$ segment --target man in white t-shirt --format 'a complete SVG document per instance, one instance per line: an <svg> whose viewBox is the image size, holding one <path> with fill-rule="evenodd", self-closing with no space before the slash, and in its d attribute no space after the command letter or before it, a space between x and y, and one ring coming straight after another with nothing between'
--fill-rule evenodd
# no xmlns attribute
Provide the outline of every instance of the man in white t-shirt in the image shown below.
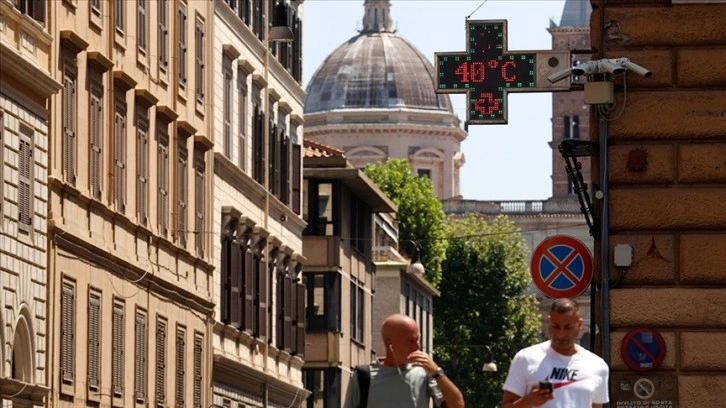
<svg viewBox="0 0 726 408"><path fill-rule="evenodd" d="M548 320L548 331L550 340L520 350L513 359L504 387L502 408L522 408L532 407L555 408L600 408L609 401L608 390L609 368L602 358L576 344L578 335L583 323L577 303L570 299L558 299L553 303Z"/></svg>

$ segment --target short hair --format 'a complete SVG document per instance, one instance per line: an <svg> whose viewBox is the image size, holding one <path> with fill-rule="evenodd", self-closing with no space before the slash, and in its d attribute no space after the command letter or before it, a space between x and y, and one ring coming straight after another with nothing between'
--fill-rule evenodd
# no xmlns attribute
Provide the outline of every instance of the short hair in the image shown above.
<svg viewBox="0 0 726 408"><path fill-rule="evenodd" d="M580 313L578 304L574 300L567 298L559 298L552 303L550 313L554 312L562 314L568 313L574 311L575 315L579 317Z"/></svg>

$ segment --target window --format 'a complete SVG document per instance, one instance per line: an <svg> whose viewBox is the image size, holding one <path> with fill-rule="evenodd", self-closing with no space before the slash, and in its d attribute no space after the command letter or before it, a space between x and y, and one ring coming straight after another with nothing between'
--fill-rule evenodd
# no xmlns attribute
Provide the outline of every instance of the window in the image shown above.
<svg viewBox="0 0 726 408"><path fill-rule="evenodd" d="M223 58L223 136L223 148L224 154L228 159L232 158L232 88L232 76L231 61L229 57L225 55Z"/></svg>
<svg viewBox="0 0 726 408"><path fill-rule="evenodd" d="M205 230L205 198L206 194L205 190L205 179L206 165L203 151L197 150L195 152L195 163L194 161L195 176L195 243L197 254L200 258L204 258Z"/></svg>
<svg viewBox="0 0 726 408"><path fill-rule="evenodd" d="M125 32L125 1L121 0L116 0L115 17L115 22L116 32L119 36L123 37Z"/></svg>
<svg viewBox="0 0 726 408"><path fill-rule="evenodd" d="M112 326L112 389L114 399L122 399L124 394L124 304L116 300L113 307Z"/></svg>
<svg viewBox="0 0 726 408"><path fill-rule="evenodd" d="M247 143L246 139L247 129L247 75L240 69L238 69L237 74L238 106L238 166L244 171L246 171L246 157Z"/></svg>
<svg viewBox="0 0 726 408"><path fill-rule="evenodd" d="M350 240L352 248L364 254L367 240L366 235L369 229L365 226L371 219L369 210L363 201L353 194L350 197L351 202L350 215Z"/></svg>
<svg viewBox="0 0 726 408"><path fill-rule="evenodd" d="M137 33L137 45L139 54L145 57L147 53L147 34L148 30L147 13L147 0L137 0L138 10Z"/></svg>
<svg viewBox="0 0 726 408"><path fill-rule="evenodd" d="M292 188L291 209L297 214L301 214L301 194L302 178L301 163L302 159L301 146L297 141L296 133L295 135L294 131L291 135L292 142L291 161L291 180Z"/></svg>
<svg viewBox="0 0 726 408"><path fill-rule="evenodd" d="M337 368L328 368L324 369L303 369L303 380L305 388L312 393L307 400L306 408L336 408L341 406L341 370Z"/></svg>
<svg viewBox="0 0 726 408"><path fill-rule="evenodd" d="M247 143L246 139L247 129L247 106L248 102L247 97L247 75L240 69L238 69L237 74L238 104L238 166L244 171L246 171L246 157Z"/></svg>
<svg viewBox="0 0 726 408"><path fill-rule="evenodd" d="M303 274L304 284L307 290L305 303L307 330L321 332L340 332L340 326L341 276L336 273L313 273L307 272Z"/></svg>
<svg viewBox="0 0 726 408"><path fill-rule="evenodd" d="M159 31L158 35L159 61L159 68L163 73L167 73L168 69L168 13L167 0L157 0L158 9Z"/></svg>
<svg viewBox="0 0 726 408"><path fill-rule="evenodd" d="M91 16L99 21L103 21L101 20L102 14L102 6L103 2L100 0L91 0L90 3Z"/></svg>
<svg viewBox="0 0 726 408"><path fill-rule="evenodd" d="M579 116L573 116L572 121L572 138L575 139L579 139L580 137L580 129Z"/></svg>
<svg viewBox="0 0 726 408"><path fill-rule="evenodd" d="M264 41L265 28L264 25L265 18L264 16L265 4L265 0L253 0L255 3L254 16L253 27L253 31L257 37L260 41Z"/></svg>
<svg viewBox="0 0 726 408"><path fill-rule="evenodd" d="M44 25L45 21L45 1L29 0L16 0L10 3L15 3L16 7L20 12L29 16L40 23Z"/></svg>
<svg viewBox="0 0 726 408"><path fill-rule="evenodd" d="M187 183L188 161L188 152L185 145L186 141L186 138L180 138L178 145L178 163L177 186L177 231L180 247L186 247L187 231L187 191L188 187Z"/></svg>
<svg viewBox="0 0 726 408"><path fill-rule="evenodd" d="M20 128L20 132L18 156L18 231L28 236L32 232L33 226L34 201L33 180L34 176L33 139L33 129L21 123Z"/></svg>
<svg viewBox="0 0 726 408"><path fill-rule="evenodd" d="M364 332L364 309L365 297L363 288L360 282L353 280L350 286L350 335L352 339L362 343L364 340L363 336Z"/></svg>
<svg viewBox="0 0 726 408"><path fill-rule="evenodd" d="M156 340L156 375L155 384L156 406L160 408L165 407L166 398L166 344L167 322L165 318L157 317Z"/></svg>
<svg viewBox="0 0 726 408"><path fill-rule="evenodd" d="M205 89L204 82L205 79L204 74L204 22L197 18L195 25L195 59L196 77L195 81L196 87L196 96L198 103L203 104L204 102Z"/></svg>
<svg viewBox="0 0 726 408"><path fill-rule="evenodd" d="M277 126L274 122L274 114L270 114L268 118L268 189L274 196L279 197L279 171L280 149ZM273 101L270 101L269 105L271 110L273 105Z"/></svg>
<svg viewBox="0 0 726 408"><path fill-rule="evenodd" d="M146 399L146 360L147 356L146 343L146 312L141 310L137 310L135 324L135 345L134 374L135 386L134 393L135 399L137 403L143 403Z"/></svg>
<svg viewBox="0 0 726 408"><path fill-rule="evenodd" d="M177 34L178 38L178 54L177 58L178 66L178 78L180 87L185 88L187 83L186 60L187 45L186 36L186 29L187 11L186 4L180 3L178 7L178 20L177 24L178 30Z"/></svg>
<svg viewBox="0 0 726 408"><path fill-rule="evenodd" d="M114 157L115 161L114 176L114 192L116 211L123 213L125 212L126 194L126 106L123 92L118 92L115 98L115 113L114 136Z"/></svg>
<svg viewBox="0 0 726 408"><path fill-rule="evenodd" d="M302 43L303 25L302 20L298 17L294 17L293 31L294 39L292 43L293 50L292 51L292 73L293 77L298 83L302 83L303 54L302 55L303 48Z"/></svg>
<svg viewBox="0 0 726 408"><path fill-rule="evenodd" d="M97 200L101 200L102 196L103 182L103 164L104 160L103 153L103 132L104 128L103 121L103 97L104 91L100 81L100 74L95 73L94 78L98 80L92 82L91 86L90 101L89 123L90 149L90 188L92 197Z"/></svg>
<svg viewBox="0 0 726 408"><path fill-rule="evenodd" d="M294 284L291 277L288 273L290 257L286 256L279 262L269 262L270 276L275 276L277 289L275 303L277 328L276 333L276 345L279 350L283 350L289 353L292 351L292 336L293 308L292 310Z"/></svg>
<svg viewBox="0 0 726 408"><path fill-rule="evenodd" d="M267 340L268 330L267 318L268 310L268 275L264 255L264 249L267 245L267 240L258 236L252 253L247 252L248 260L253 267L247 268L246 285L246 302L251 296L252 300L246 307L246 329L252 331L253 335L264 341Z"/></svg>
<svg viewBox="0 0 726 408"><path fill-rule="evenodd" d="M194 342L194 354L193 358L194 364L193 405L194 408L202 408L202 369L203 335L199 333L195 333Z"/></svg>
<svg viewBox="0 0 726 408"><path fill-rule="evenodd" d="M260 184L264 184L265 159L264 154L264 126L265 114L262 108L261 101L259 98L260 90L256 85L253 89L253 96L255 97L254 106L254 113L253 136L251 149L252 149L252 178Z"/></svg>
<svg viewBox="0 0 726 408"><path fill-rule="evenodd" d="M101 352L100 340L101 326L101 294L92 290L89 294L88 317L88 390L93 393L100 393L100 374Z"/></svg>
<svg viewBox="0 0 726 408"><path fill-rule="evenodd" d="M62 283L61 304L60 362L61 382L62 385L74 385L75 356L74 342L75 330L75 284L65 279Z"/></svg>
<svg viewBox="0 0 726 408"><path fill-rule="evenodd" d="M428 169L419 168L418 170L417 168L417 173L418 177L424 177L430 179L431 179L431 171L432 170Z"/></svg>
<svg viewBox="0 0 726 408"><path fill-rule="evenodd" d="M175 376L175 408L184 408L185 406L184 402L185 380L185 341L186 329L178 325L176 333L176 352L175 361L176 365Z"/></svg>
<svg viewBox="0 0 726 408"><path fill-rule="evenodd" d="M563 139L570 139L571 137L571 132L570 117L568 116L564 116L563 119L563 128L564 130Z"/></svg>
<svg viewBox="0 0 726 408"><path fill-rule="evenodd" d="M158 121L157 142L157 168L158 202L158 226L160 235L166 237L168 230L169 198L169 147L168 124L164 122Z"/></svg>
<svg viewBox="0 0 726 408"><path fill-rule="evenodd" d="M142 225L147 225L148 209L148 168L149 156L148 148L149 142L148 138L149 128L149 124L146 109L142 109L137 103L137 108L140 112L137 118L136 165L136 169L137 173L136 177L137 213L138 222Z"/></svg>
<svg viewBox="0 0 726 408"><path fill-rule="evenodd" d="M337 236L339 233L339 192L338 184L334 182L328 182L320 180L307 180L307 186L304 190L303 194L307 194L306 200L306 207L303 212L303 217L308 223L303 235L324 236Z"/></svg>
<svg viewBox="0 0 726 408"><path fill-rule="evenodd" d="M77 76L76 67L66 60L66 65L64 71L63 106L63 127L64 131L63 140L63 169L66 182L71 185L75 185L76 177L77 125L76 127L77 117Z"/></svg>
<svg viewBox="0 0 726 408"><path fill-rule="evenodd" d="M0 219L3 219L4 198L5 194L4 181L4 164L0 166ZM4 122L4 112L0 109L0 157L4 158L4 137L5 133ZM2 231L3 227L2 223L0 223L0 231Z"/></svg>

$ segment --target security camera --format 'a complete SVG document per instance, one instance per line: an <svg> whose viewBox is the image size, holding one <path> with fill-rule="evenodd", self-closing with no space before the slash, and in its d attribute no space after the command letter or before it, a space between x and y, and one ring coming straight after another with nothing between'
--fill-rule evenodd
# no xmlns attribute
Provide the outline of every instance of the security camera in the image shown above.
<svg viewBox="0 0 726 408"><path fill-rule="evenodd" d="M625 67L615 63L611 60L604 59L598 61L598 68L600 73L607 72L617 75L621 74L625 71Z"/></svg>
<svg viewBox="0 0 726 408"><path fill-rule="evenodd" d="M595 73L599 73L599 63L596 59L595 61L589 61L582 63L578 64L572 68L572 73L577 76L590 75Z"/></svg>
<svg viewBox="0 0 726 408"><path fill-rule="evenodd" d="M548 81L551 83L555 83L565 79L572 75L573 70L572 68L568 68L555 73L554 73L547 77Z"/></svg>
<svg viewBox="0 0 726 408"><path fill-rule="evenodd" d="M626 69L634 72L640 75L645 78L651 77L653 73L649 70L632 62L628 58L625 57L614 60L614 63L621 66Z"/></svg>

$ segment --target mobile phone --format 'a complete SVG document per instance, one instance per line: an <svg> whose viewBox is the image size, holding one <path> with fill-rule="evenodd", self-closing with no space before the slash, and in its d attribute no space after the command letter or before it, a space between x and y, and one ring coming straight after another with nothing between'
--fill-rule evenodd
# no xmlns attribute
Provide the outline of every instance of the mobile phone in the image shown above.
<svg viewBox="0 0 726 408"><path fill-rule="evenodd" d="M548 381L540 381L539 384L539 388L548 390L548 392L552 393L554 388L553 387L553 383Z"/></svg>

